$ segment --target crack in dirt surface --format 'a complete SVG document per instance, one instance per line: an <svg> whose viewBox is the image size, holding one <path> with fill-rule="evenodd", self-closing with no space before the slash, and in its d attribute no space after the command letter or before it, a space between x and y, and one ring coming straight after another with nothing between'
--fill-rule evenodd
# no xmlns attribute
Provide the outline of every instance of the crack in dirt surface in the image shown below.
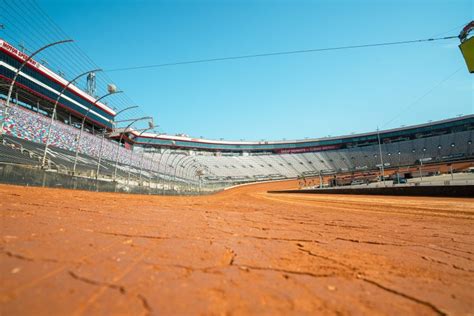
<svg viewBox="0 0 474 316"><path fill-rule="evenodd" d="M12 251L5 251L7 250L3 251L7 256L21 260L33 262L35 261L52 262L57 263L61 263L62 261L52 258L34 257L30 257L22 254L16 253L10 252Z"/></svg>
<svg viewBox="0 0 474 316"><path fill-rule="evenodd" d="M359 243L376 245L395 246L405 246L407 245L393 243L389 243L374 241L367 240L363 240L344 238L338 237L334 240L348 241L348 242Z"/></svg>
<svg viewBox="0 0 474 316"><path fill-rule="evenodd" d="M121 294L125 294L126 292L125 288L122 286L115 284L104 282L95 281L95 280L80 276L74 272L72 271L68 271L68 274L75 279L84 282L88 284L99 286L105 286L112 289L118 290Z"/></svg>
<svg viewBox="0 0 474 316"><path fill-rule="evenodd" d="M125 295L129 294L127 290L124 286L116 284L105 282L101 282L88 278L81 276L80 276L76 273L72 271L68 271L68 274L73 278L79 281L84 282L91 285L98 286L104 286L111 289L119 291L119 293ZM146 312L146 314L151 314L152 310L147 300L142 294L139 293L135 295L138 298Z"/></svg>
<svg viewBox="0 0 474 316"><path fill-rule="evenodd" d="M303 276L307 276L315 278L322 278L335 276L335 274L333 273L323 273L319 274L311 272L303 271L298 271L286 269L278 268L266 267L247 265L238 265L239 268L245 271L246 270L254 270L267 271L283 273L296 275Z"/></svg>
<svg viewBox="0 0 474 316"><path fill-rule="evenodd" d="M132 237L137 238L152 239L163 240L168 239L172 239L172 237L167 237L151 235L135 234L123 233L111 232L97 231L93 231L100 234L116 236L121 237Z"/></svg>
<svg viewBox="0 0 474 316"><path fill-rule="evenodd" d="M407 294L391 288L385 286L376 281L364 278L361 278L363 281L373 285L383 290L405 298L412 301L417 303L428 307L433 310L436 314L443 316L447 315L447 313L443 311L431 303L419 299Z"/></svg>
<svg viewBox="0 0 474 316"><path fill-rule="evenodd" d="M46 314L76 315L127 314L141 315L214 314L258 315L317 314L325 315L386 314L463 315L474 311L473 272L474 235L471 230L474 219L474 204L472 199L365 196L301 196L294 194L270 195L267 190L290 189L297 186L295 180L238 187L215 195L198 197L147 196L7 186L0 185L2 213L2 229L0 241L2 281L0 285L0 302L3 313L10 315L36 315L40 311Z"/></svg>
<svg viewBox="0 0 474 316"><path fill-rule="evenodd" d="M342 263L339 261L320 255L318 255L306 249L299 248L297 249L304 252L309 255L328 260L337 264L351 269L353 273L352 273L355 278L359 279L376 286L381 289L393 294L398 295L402 297L417 303L427 306L434 311L439 315L446 315L446 313L442 311L437 307L431 303L424 301L412 296L394 289L388 287L380 283L373 280L368 279L362 276L364 273L360 271L356 268L346 264ZM423 259L427 260L424 256Z"/></svg>

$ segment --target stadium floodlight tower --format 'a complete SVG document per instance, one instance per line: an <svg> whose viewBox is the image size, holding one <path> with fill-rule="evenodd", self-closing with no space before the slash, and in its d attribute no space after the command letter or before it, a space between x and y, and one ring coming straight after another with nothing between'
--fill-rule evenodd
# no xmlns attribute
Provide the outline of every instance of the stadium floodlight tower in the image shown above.
<svg viewBox="0 0 474 316"><path fill-rule="evenodd" d="M114 175L113 180L116 181L117 177L118 162L121 143L124 135L134 123L144 120L148 120L149 127L152 128L154 127L153 117L147 116L143 116L145 117L135 118L137 119L124 120L116 122L116 123L125 122L131 122L120 132L122 136L120 136L116 153L115 162Z"/></svg>
<svg viewBox="0 0 474 316"><path fill-rule="evenodd" d="M84 128L86 118L87 118L93 106L94 106L101 100L109 96L114 94L123 93L123 91L118 90L117 91L115 86L113 85L108 85L108 93L96 99L95 102L90 105L87 110L85 114L81 123L81 127L78 139L76 143L75 150L75 157L73 167L73 172L74 176L76 174L76 170L79 151L79 149Z"/></svg>
<svg viewBox="0 0 474 316"><path fill-rule="evenodd" d="M102 69L95 69L93 70L87 71L82 73L78 75L67 83L63 88L56 99L54 104L50 122L48 129L48 132L46 140L45 147L42 160L42 168L45 168L47 153L50 142L51 132L54 121L55 115L56 117L57 106L61 97L62 97L67 88L72 84L82 77L91 73L102 71Z"/></svg>
<svg viewBox="0 0 474 316"><path fill-rule="evenodd" d="M96 174L96 180L99 178L100 170L102 155L103 141L104 143L105 136L107 129L104 129L103 133L102 134L101 143L99 151L99 155L98 160ZM118 111L115 116L116 117L122 113L128 110L129 110L140 107L136 105L134 106L130 106ZM113 123L116 124L116 122Z"/></svg>
<svg viewBox="0 0 474 316"><path fill-rule="evenodd" d="M8 93L4 110L3 117L1 121L0 128L0 139L3 135L3 130L5 121L8 115L8 110L10 106L10 101L13 90L13 88L20 73L24 66L30 62L34 56L48 48L57 45L65 43L73 42L72 38L67 40L55 41L57 42L50 43L44 46L43 46L35 51L23 61L16 71L14 76L10 84Z"/></svg>

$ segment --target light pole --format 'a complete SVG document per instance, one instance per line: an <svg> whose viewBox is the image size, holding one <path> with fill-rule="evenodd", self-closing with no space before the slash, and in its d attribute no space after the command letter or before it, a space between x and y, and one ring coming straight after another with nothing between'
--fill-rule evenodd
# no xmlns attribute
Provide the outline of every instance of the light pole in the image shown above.
<svg viewBox="0 0 474 316"><path fill-rule="evenodd" d="M193 159L189 169L188 169L194 177L194 179L197 179L198 183L198 192L201 192L202 180L202 176L205 174L204 171L205 170L209 172L209 171L206 166L205 166Z"/></svg>
<svg viewBox="0 0 474 316"><path fill-rule="evenodd" d="M130 180L131 168L133 154L134 150L134 145L131 150L130 157L130 162L128 168L128 175L127 186ZM143 130L140 133L137 137L139 137L145 132L154 128L154 126L150 126L150 127ZM144 153L144 148L143 146L143 150L140 162L140 166L143 159Z"/></svg>
<svg viewBox="0 0 474 316"><path fill-rule="evenodd" d="M89 114L93 106L95 106L98 102L106 97L107 97L114 94L123 93L123 91L115 91L111 90L111 91L97 99L89 106L85 114L81 123L81 128L79 134L78 140L76 143L75 153L75 157L73 167L73 175L77 174L76 173L77 159L78 159L79 149L80 144L84 128L85 121Z"/></svg>
<svg viewBox="0 0 474 316"><path fill-rule="evenodd" d="M399 176L400 171L401 157L401 152L399 149L398 154L398 163L397 178L397 184L401 183L400 182L400 174Z"/></svg>
<svg viewBox="0 0 474 316"><path fill-rule="evenodd" d="M186 156L181 157L176 163L176 165L173 176L173 181L176 182L177 174L178 170L179 172L179 167L182 160L190 157L188 156L184 155Z"/></svg>
<svg viewBox="0 0 474 316"><path fill-rule="evenodd" d="M171 172L172 170L170 169L175 169L174 163L177 158L181 156L181 154L179 153L175 155L172 160L170 164L169 165L169 169L168 167L169 171L168 169L169 177L168 175L169 182L172 182L173 181L171 176ZM174 182L173 184L173 189L174 187Z"/></svg>
<svg viewBox="0 0 474 316"><path fill-rule="evenodd" d="M172 160L170 164L168 164L169 159L172 155L171 156L171 152L166 159L164 167L164 175L168 177L168 181L169 183L171 178L168 174L170 167L172 167L172 164L175 159L179 156L179 154L178 152L175 156L174 154ZM164 186L165 178L163 178L163 195L164 193Z"/></svg>
<svg viewBox="0 0 474 316"><path fill-rule="evenodd" d="M68 82L63 88L56 99L53 108L50 124L49 124L47 137L44 151L42 161L42 165L43 169L45 167L47 152L50 143L50 139L52 127L54 122L54 118L56 114L57 107L57 103L58 105L60 99L68 87L80 78L90 73L102 71L102 69L95 69L80 74Z"/></svg>
<svg viewBox="0 0 474 316"><path fill-rule="evenodd" d="M183 162L181 166L182 166L183 170L181 171L181 175L179 175L183 178L185 178L187 177L186 170L189 166L195 162L195 158L191 156L186 157L190 160Z"/></svg>
<svg viewBox="0 0 474 316"><path fill-rule="evenodd" d="M378 142L379 152L381 164L381 179L385 187L384 174L384 166L382 152L381 142L380 137L379 129L377 126L377 134Z"/></svg>
<svg viewBox="0 0 474 316"><path fill-rule="evenodd" d="M197 182L196 177L197 176L196 174L198 167L198 165L196 164L192 164L189 169L189 173L192 181L193 187L195 187Z"/></svg>
<svg viewBox="0 0 474 316"><path fill-rule="evenodd" d="M198 162L197 165L195 172L195 174L198 180L198 192L201 193L202 189L202 179L206 172L209 174L212 174L207 166L202 164Z"/></svg>
<svg viewBox="0 0 474 316"><path fill-rule="evenodd" d="M144 156L145 152L146 151L142 151L142 155L140 160L139 175L139 184L141 184L142 179L143 161ZM154 158L154 156L156 152L156 150L153 150L153 152L151 156L151 162L150 169L148 169L152 172L154 170L152 170ZM153 148L153 144L151 147ZM157 132L155 131L154 131L155 133ZM151 189L151 184L150 187Z"/></svg>
<svg viewBox="0 0 474 316"><path fill-rule="evenodd" d="M171 149L170 148L166 148L165 150L161 152L158 162L158 174L160 173L161 167L162 158L164 157L165 153L171 151Z"/></svg>
<svg viewBox="0 0 474 316"><path fill-rule="evenodd" d="M164 190L166 179L165 180L166 174L166 173L168 166L168 161L171 156L172 156L172 151L170 147L168 156L167 156L163 166L163 178L162 176L163 184L163 193L164 195Z"/></svg>
<svg viewBox="0 0 474 316"><path fill-rule="evenodd" d="M186 166L184 171L182 172L186 174L183 175L183 177L185 177L194 185L196 180L195 179L195 171L197 170L198 166L198 162L194 159L193 158L187 166Z"/></svg>
<svg viewBox="0 0 474 316"><path fill-rule="evenodd" d="M420 176L420 182L423 182L423 176L422 172L423 162L425 155L426 149L425 147L422 149L423 153L422 158L420 160L420 166L419 170Z"/></svg>
<svg viewBox="0 0 474 316"><path fill-rule="evenodd" d="M169 148L165 149L165 150L161 152L158 162L157 175L157 187L159 183L159 178L160 174L161 166L162 159L163 157L166 152L171 151L171 150L172 149ZM164 182L164 178L163 176L163 180ZM160 149L161 151L161 148ZM164 186L164 183L163 184Z"/></svg>
<svg viewBox="0 0 474 316"><path fill-rule="evenodd" d="M121 143L122 140L124 135L127 131L134 123L139 121L142 120L149 120L149 123L150 127L154 126L153 123L153 118L149 116L144 116L146 117L135 118L137 119L125 120L126 121L131 121L127 127L122 131L119 140L116 154L115 161L114 175L113 180L116 181L117 175L118 164L119 154Z"/></svg>
<svg viewBox="0 0 474 316"><path fill-rule="evenodd" d="M3 118L1 122L0 129L0 136L3 136L3 129L5 120L8 114L8 110L10 105L10 101L13 89L14 84L15 85L17 78L19 75L24 66L36 55L42 51L50 47L61 44L66 43L73 42L72 38L67 40L63 40L51 43L44 46L38 49L22 62L20 66L15 73L15 74L10 84L4 111Z"/></svg>
<svg viewBox="0 0 474 316"><path fill-rule="evenodd" d="M181 173L181 177L186 184L186 186L188 189L189 191L190 183L191 179L189 177L187 173L187 168L192 165L196 162L195 158L191 156L189 156L186 158L190 160L188 160L183 162L181 166L182 168Z"/></svg>
<svg viewBox="0 0 474 316"><path fill-rule="evenodd" d="M196 175L198 176L199 182L199 188L198 186L199 191L197 192L201 193L202 187L202 176L206 173L204 173L203 169L205 169L202 165L200 166L204 168L202 169L200 169L196 171Z"/></svg>
<svg viewBox="0 0 474 316"><path fill-rule="evenodd" d="M96 173L96 179L98 179L100 171L101 161L102 155L102 151L103 143L105 138L105 134L107 130L105 128L102 134L101 145L100 145L98 161ZM115 116L116 117L123 112L134 108L136 108L139 106L129 106L117 112Z"/></svg>
<svg viewBox="0 0 474 316"><path fill-rule="evenodd" d="M155 155L157 151L156 148L155 148L152 153L150 161L149 172L148 180L149 184L149 188L151 191L152 187L152 183L154 168L154 163ZM139 178L139 183L142 183L142 178L143 164L140 165ZM143 155L142 158L143 160Z"/></svg>

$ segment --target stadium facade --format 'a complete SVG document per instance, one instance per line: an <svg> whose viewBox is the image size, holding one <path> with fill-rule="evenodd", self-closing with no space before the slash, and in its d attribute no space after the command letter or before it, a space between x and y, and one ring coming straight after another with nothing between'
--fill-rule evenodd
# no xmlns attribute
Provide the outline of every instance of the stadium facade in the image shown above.
<svg viewBox="0 0 474 316"><path fill-rule="evenodd" d="M78 150L81 155L79 172L91 175L112 176L112 169L119 169L119 177L137 177L191 181L199 177L199 181L236 183L326 174L351 173L375 171L385 168L398 168L423 164L446 163L473 160L474 114L440 121L393 129L345 136L286 141L226 141L147 133L116 128L115 119L116 112L108 105L96 102L96 98L71 84L59 99L60 110L52 127L51 146L48 156L48 167L70 169L74 150ZM52 105L68 81L35 60L31 60L21 71L16 83L10 109L4 118L3 145L17 143L40 156L46 142L45 136L49 125ZM0 109L4 110L8 87L15 73L27 56L7 42L0 40ZM86 116L86 140L78 145L79 122ZM12 153L3 151L2 162L21 163L20 158L11 159ZM27 159L31 165L35 162Z"/></svg>
<svg viewBox="0 0 474 316"><path fill-rule="evenodd" d="M60 110L59 115L71 122L73 118L82 119L87 113L87 122L100 128L112 128L115 115L115 111L108 106L100 102L96 102L96 98L88 94L72 84L68 86L68 81L56 73L52 71L40 63L32 59L23 68L15 84L17 95L17 100L33 108L31 101L36 100L44 101L36 104L43 104L54 103L63 88L68 87L62 94L58 104ZM0 39L0 83L5 84L9 84L20 66L29 57L18 49L6 42ZM37 111L48 109L38 107ZM91 107L90 111L87 110Z"/></svg>

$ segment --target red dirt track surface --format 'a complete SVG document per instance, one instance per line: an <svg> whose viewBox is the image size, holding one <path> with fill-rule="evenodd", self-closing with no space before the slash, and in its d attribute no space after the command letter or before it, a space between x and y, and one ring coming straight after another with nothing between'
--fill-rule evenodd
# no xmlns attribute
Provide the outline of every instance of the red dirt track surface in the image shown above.
<svg viewBox="0 0 474 316"><path fill-rule="evenodd" d="M0 185L1 232L0 291L0 315L271 315L314 314L463 315L474 314L474 200L450 198L275 194L267 194L267 190L296 188L297 182L281 182L238 187L215 195L196 197L170 197L101 193L56 189L31 188Z"/></svg>

